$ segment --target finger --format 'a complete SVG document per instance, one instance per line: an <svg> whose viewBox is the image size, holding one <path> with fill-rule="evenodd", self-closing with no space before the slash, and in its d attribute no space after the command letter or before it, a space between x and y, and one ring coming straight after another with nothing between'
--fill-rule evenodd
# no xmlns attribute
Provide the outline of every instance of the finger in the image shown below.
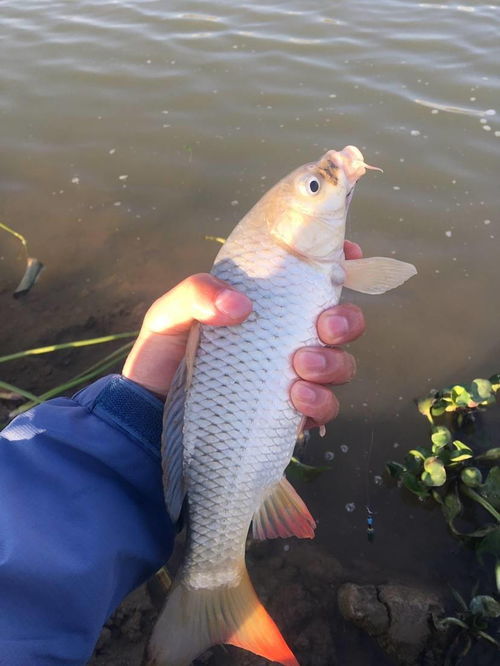
<svg viewBox="0 0 500 666"><path fill-rule="evenodd" d="M360 245L354 242L345 239L344 244L344 252L346 260L358 259L363 257L363 253Z"/></svg>
<svg viewBox="0 0 500 666"><path fill-rule="evenodd" d="M323 343L331 345L345 344L356 339L364 333L366 326L364 317L360 308L352 304L340 304L321 313L317 321L317 329L319 337Z"/></svg>
<svg viewBox="0 0 500 666"><path fill-rule="evenodd" d="M198 274L189 277L175 287L156 301L147 312L143 328L151 332L166 335L170 335L188 331L194 320L215 326L231 325L242 322L252 310L252 304L246 295L236 291L225 283L209 274Z"/></svg>
<svg viewBox="0 0 500 666"><path fill-rule="evenodd" d="M337 416L339 409L339 404L336 398L330 390L323 386L301 380L297 380L292 386L290 392L290 397L295 408L301 413L311 418L318 424L323 424L331 420Z"/></svg>
<svg viewBox="0 0 500 666"><path fill-rule="evenodd" d="M356 366L354 357L350 354L340 349L331 349L323 347L305 347L298 350L293 357L293 366L298 376L302 379L319 384L342 384L351 381L356 371Z"/></svg>

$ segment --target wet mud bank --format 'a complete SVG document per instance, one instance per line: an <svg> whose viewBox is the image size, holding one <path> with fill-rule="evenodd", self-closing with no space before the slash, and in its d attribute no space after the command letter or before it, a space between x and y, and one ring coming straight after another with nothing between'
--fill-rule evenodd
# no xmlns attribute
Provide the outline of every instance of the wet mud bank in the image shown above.
<svg viewBox="0 0 500 666"><path fill-rule="evenodd" d="M369 566L356 570L345 566L315 543L288 540L284 542L252 543L248 550L247 559L252 580L261 599L279 626L302 666L442 666L447 636L439 633L433 628L431 616L443 614L447 591L445 587L428 589L421 583L404 579L389 581L383 572ZM89 666L132 666L143 663L147 641L162 604L157 587L152 581L129 596L104 628ZM197 666L266 666L267 660L231 646L214 646L193 663ZM492 652L481 655L476 652L472 661L466 659L463 664L494 664Z"/></svg>

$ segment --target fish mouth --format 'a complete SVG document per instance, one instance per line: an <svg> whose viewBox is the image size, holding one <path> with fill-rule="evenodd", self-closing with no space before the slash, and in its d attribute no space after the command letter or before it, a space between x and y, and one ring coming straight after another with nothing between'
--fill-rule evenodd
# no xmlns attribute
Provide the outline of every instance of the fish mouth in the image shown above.
<svg viewBox="0 0 500 666"><path fill-rule="evenodd" d="M366 164L362 153L356 146L348 145L340 151L331 150L322 158L321 163L325 165L324 169L330 171L341 169L345 176L349 190L347 197L351 196L356 183L366 172L366 170L373 170L382 171L382 169ZM332 180L334 178L332 173Z"/></svg>

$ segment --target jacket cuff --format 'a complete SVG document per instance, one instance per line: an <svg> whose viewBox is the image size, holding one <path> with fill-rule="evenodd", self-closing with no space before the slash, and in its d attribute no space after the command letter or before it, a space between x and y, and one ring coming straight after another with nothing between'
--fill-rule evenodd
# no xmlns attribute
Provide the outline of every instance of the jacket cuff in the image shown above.
<svg viewBox="0 0 500 666"><path fill-rule="evenodd" d="M160 451L163 414L164 405L161 400L135 382L117 374L103 377L74 395L73 399L88 410L113 427L123 432L137 442L151 455L158 460L161 456Z"/></svg>

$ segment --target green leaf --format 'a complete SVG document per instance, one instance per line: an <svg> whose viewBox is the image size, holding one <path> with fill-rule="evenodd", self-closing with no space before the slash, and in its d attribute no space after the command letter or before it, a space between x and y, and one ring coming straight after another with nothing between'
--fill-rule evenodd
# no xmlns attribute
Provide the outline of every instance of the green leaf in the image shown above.
<svg viewBox="0 0 500 666"><path fill-rule="evenodd" d="M459 440L453 440L453 445L456 449L460 451L464 451L468 453L473 454L473 450L467 445Z"/></svg>
<svg viewBox="0 0 500 666"><path fill-rule="evenodd" d="M395 461L389 461L386 463L386 467L391 477L398 479L407 471L405 466Z"/></svg>
<svg viewBox="0 0 500 666"><path fill-rule="evenodd" d="M452 523L457 516L461 513L462 509L462 504L457 492L455 488L446 494L442 507L442 511L444 516L453 532L457 533Z"/></svg>
<svg viewBox="0 0 500 666"><path fill-rule="evenodd" d="M469 607L471 611L474 615L480 615L489 618L495 618L500 617L500 603L490 596L484 595L477 595L471 601Z"/></svg>
<svg viewBox="0 0 500 666"><path fill-rule="evenodd" d="M307 465L301 462L296 458L292 457L286 471L288 475L298 480L311 481L318 477L322 473L331 469L329 466L313 466Z"/></svg>
<svg viewBox="0 0 500 666"><path fill-rule="evenodd" d="M442 400L436 400L430 408L430 413L431 417L436 417L440 416L446 412L447 410L448 403Z"/></svg>
<svg viewBox="0 0 500 666"><path fill-rule="evenodd" d="M460 408L468 407L473 400L471 395L464 386L459 385L455 385L452 389L451 393L451 397L454 405Z"/></svg>
<svg viewBox="0 0 500 666"><path fill-rule="evenodd" d="M492 448L481 454L476 457L477 460L492 461L500 461L500 447L496 448Z"/></svg>
<svg viewBox="0 0 500 666"><path fill-rule="evenodd" d="M476 548L477 553L481 556L484 554L491 554L500 557L500 526L496 526L495 528L491 530L488 534L483 537L479 543Z"/></svg>
<svg viewBox="0 0 500 666"><path fill-rule="evenodd" d="M450 454L450 463L457 463L462 462L465 460L471 459L473 457L471 453L468 453L457 451Z"/></svg>
<svg viewBox="0 0 500 666"><path fill-rule="evenodd" d="M425 460L432 452L428 449L422 447L418 447L410 451L405 456L404 461L407 471L415 475L419 476L423 468L423 464Z"/></svg>
<svg viewBox="0 0 500 666"><path fill-rule="evenodd" d="M489 379L489 380L492 385L492 390L497 391L500 387L500 374L493 374Z"/></svg>
<svg viewBox="0 0 500 666"><path fill-rule="evenodd" d="M464 484L470 487L475 488L479 487L482 483L482 476L481 472L478 468L474 467L466 467L461 470L460 477Z"/></svg>
<svg viewBox="0 0 500 666"><path fill-rule="evenodd" d="M402 481L404 486L410 491L423 499L429 498L429 492L416 476L408 472L406 472L402 477Z"/></svg>
<svg viewBox="0 0 500 666"><path fill-rule="evenodd" d="M434 455L426 459L424 463L424 471L421 476L423 483L428 486L442 486L446 481L446 470L442 461Z"/></svg>
<svg viewBox="0 0 500 666"><path fill-rule="evenodd" d="M476 402L481 403L489 401L493 398L493 393L492 384L489 380L477 378L472 381L470 388L470 392L472 399Z"/></svg>
<svg viewBox="0 0 500 666"><path fill-rule="evenodd" d="M432 429L431 439L433 444L432 451L436 453L447 444L452 441L452 436L450 430L444 426L437 426Z"/></svg>
<svg viewBox="0 0 500 666"><path fill-rule="evenodd" d="M482 497L486 499L497 511L500 511L500 467L493 467L490 471L485 482L481 487L479 491Z"/></svg>
<svg viewBox="0 0 500 666"><path fill-rule="evenodd" d="M428 396L428 397L418 400L417 404L419 412L423 415L427 417L432 424L433 421L431 413L431 409L435 401L433 396Z"/></svg>

